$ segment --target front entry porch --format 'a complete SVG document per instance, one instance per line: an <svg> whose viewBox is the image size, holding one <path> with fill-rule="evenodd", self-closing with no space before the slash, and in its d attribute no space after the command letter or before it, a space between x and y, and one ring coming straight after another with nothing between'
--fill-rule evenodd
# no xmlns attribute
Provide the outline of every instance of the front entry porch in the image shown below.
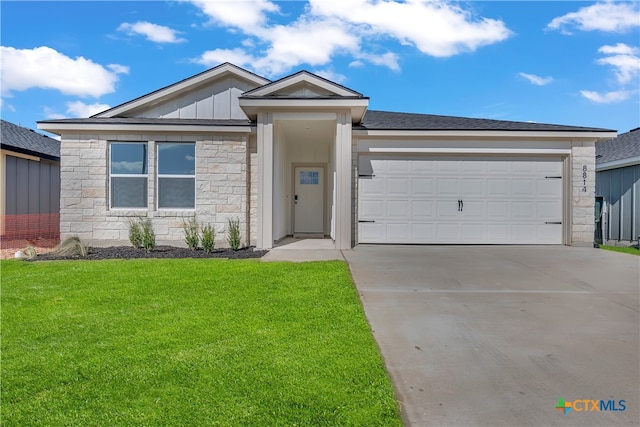
<svg viewBox="0 0 640 427"><path fill-rule="evenodd" d="M306 238L311 237L316 239L299 239L293 243L312 242L315 247L320 241L330 249L350 249L352 244L351 227L351 117L350 113L322 112L260 112L258 116L257 146L258 152L258 186L257 247L261 249L271 249L288 237Z"/></svg>

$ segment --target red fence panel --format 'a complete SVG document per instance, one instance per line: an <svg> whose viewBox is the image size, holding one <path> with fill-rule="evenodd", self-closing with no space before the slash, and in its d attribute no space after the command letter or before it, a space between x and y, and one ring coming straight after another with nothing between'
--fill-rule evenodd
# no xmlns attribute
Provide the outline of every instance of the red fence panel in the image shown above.
<svg viewBox="0 0 640 427"><path fill-rule="evenodd" d="M32 245L42 247L52 247L59 243L60 237L60 216L57 212L50 214L36 214L6 215L0 216L1 248L19 248L28 245Z"/></svg>

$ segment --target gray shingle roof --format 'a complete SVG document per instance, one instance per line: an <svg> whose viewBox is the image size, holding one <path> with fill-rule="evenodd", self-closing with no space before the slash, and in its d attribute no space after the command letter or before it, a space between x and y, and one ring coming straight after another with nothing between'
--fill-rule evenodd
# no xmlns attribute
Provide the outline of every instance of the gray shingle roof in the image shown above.
<svg viewBox="0 0 640 427"><path fill-rule="evenodd" d="M636 128L626 133L620 134L615 138L603 141L596 142L596 163L599 164L640 156L640 128Z"/></svg>
<svg viewBox="0 0 640 427"><path fill-rule="evenodd" d="M579 131L598 132L613 132L608 129L550 124L494 120L425 114L405 113L370 110L368 109L360 126L354 126L354 129L381 130L483 130L510 131L562 131L575 132Z"/></svg>
<svg viewBox="0 0 640 427"><path fill-rule="evenodd" d="M60 142L57 140L20 126L4 120L0 120L1 124L0 131L0 145L4 148L13 150L25 154L29 154L55 160L59 160L60 156Z"/></svg>

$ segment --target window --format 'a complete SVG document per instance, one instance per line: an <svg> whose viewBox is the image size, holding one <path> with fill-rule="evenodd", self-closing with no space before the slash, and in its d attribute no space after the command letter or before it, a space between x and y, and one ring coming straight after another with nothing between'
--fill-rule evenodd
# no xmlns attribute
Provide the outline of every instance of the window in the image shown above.
<svg viewBox="0 0 640 427"><path fill-rule="evenodd" d="M195 143L158 143L157 148L158 204L158 209L191 209L195 208Z"/></svg>
<svg viewBox="0 0 640 427"><path fill-rule="evenodd" d="M133 209L147 208L148 201L147 196L147 181L148 177L147 162L147 143L110 143L110 207L118 209L135 208Z"/></svg>

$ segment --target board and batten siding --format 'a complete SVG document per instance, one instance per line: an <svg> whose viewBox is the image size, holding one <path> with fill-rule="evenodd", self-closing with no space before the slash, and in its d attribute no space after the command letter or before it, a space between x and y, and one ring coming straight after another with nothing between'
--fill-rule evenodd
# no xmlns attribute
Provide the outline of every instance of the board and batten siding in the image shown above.
<svg viewBox="0 0 640 427"><path fill-rule="evenodd" d="M238 97L244 92L256 87L239 79L230 78L218 81L213 84L193 90L176 98L157 105L150 109L139 112L134 116L144 118L169 118L192 119L248 119L239 105Z"/></svg>
<svg viewBox="0 0 640 427"><path fill-rule="evenodd" d="M640 164L620 168L597 171L596 195L604 197L608 207L608 225L604 236L606 240L621 241L637 241L640 234Z"/></svg>
<svg viewBox="0 0 640 427"><path fill-rule="evenodd" d="M5 159L6 186L5 195L6 200L5 215L40 214L59 213L60 179L60 170L59 165L46 161L36 161L7 155Z"/></svg>

